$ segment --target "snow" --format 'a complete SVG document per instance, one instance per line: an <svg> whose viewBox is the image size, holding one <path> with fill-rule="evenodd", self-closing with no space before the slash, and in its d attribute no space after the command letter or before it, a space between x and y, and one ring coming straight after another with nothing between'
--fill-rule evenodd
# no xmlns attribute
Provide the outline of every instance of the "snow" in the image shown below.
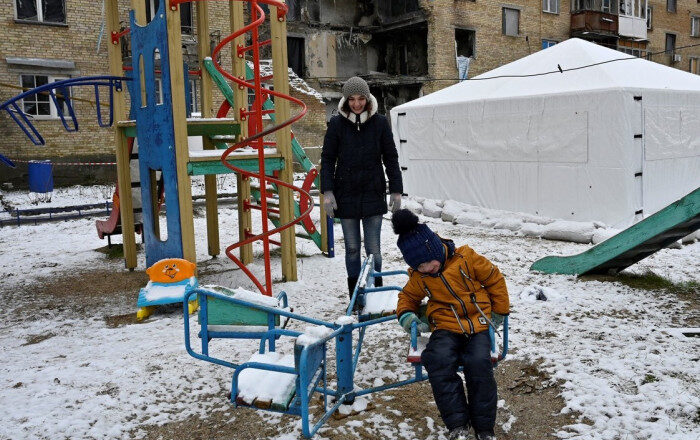
<svg viewBox="0 0 700 440"><path fill-rule="evenodd" d="M378 292L369 292L365 294L365 305L361 314L379 315L395 313L398 300L398 291L380 291Z"/></svg>
<svg viewBox="0 0 700 440"><path fill-rule="evenodd" d="M250 405L257 399L263 401L271 401L274 403L283 404L287 404L287 398L291 393L295 386L296 375L287 373L249 368L242 371L239 376L238 398ZM253 362L269 364L288 367L294 367L294 355L281 355L275 351L261 354L257 353L250 357L249 362Z"/></svg>
<svg viewBox="0 0 700 440"><path fill-rule="evenodd" d="M357 320L355 316L351 316L343 315L344 316L340 316L333 322L338 325L351 325L357 322Z"/></svg>
<svg viewBox="0 0 700 440"><path fill-rule="evenodd" d="M148 282L147 286L143 290L143 296L146 301L151 302L165 299L182 300L187 290L192 287L196 286L196 277L191 277L188 282L183 282L168 284Z"/></svg>
<svg viewBox="0 0 700 440"><path fill-rule="evenodd" d="M95 251L107 244L95 236L94 218L0 228L0 298L3 304L0 323L0 438L83 439L145 438L144 427L201 418L203 424L211 413L231 409L231 420L244 420L225 398L231 384L231 370L194 359L185 352L181 311L159 312L140 324L109 326L105 317L135 313L138 291L119 285L97 305L73 298L70 290L33 296L27 293L37 284L75 278L75 274L94 269L120 274L127 273L122 262ZM467 244L496 263L506 277L512 304L510 323L510 359L534 362L562 389L563 413L576 414L571 423L552 435L558 438L582 440L633 439L696 440L700 434L696 411L700 404L700 365L695 354L700 352L700 338L682 336L683 330L695 328L691 306L697 307L697 289L683 296L664 290L642 290L615 280L606 281L528 272L531 263L547 255L575 255L591 245L542 239L524 232L548 225L555 220L465 207L454 223L435 217L421 217L434 231L460 245ZM272 257L274 292L285 291L295 312L333 322L347 306L347 289L340 226L335 225L337 258L327 259L308 241L298 239L298 282L282 282L279 256ZM316 438L359 438L370 435L380 438L445 438L443 422L423 417L399 424L386 416L401 412L408 394L377 394L387 414L365 412L361 425L352 417L322 428ZM355 379L359 388L408 379L413 372L406 362L408 336L395 322L374 326L367 332ZM626 275L643 275L650 272L676 284L700 283L699 242L676 249L664 249L622 272ZM208 258L205 217L195 216L196 246L200 282L254 291L252 283L224 257ZM257 351L257 341L216 341L210 349L222 351L221 358L242 363ZM382 222L383 270L405 269L389 221ZM276 432L275 439L300 438L300 420L257 412ZM221 206L220 210L221 248L234 243L238 228L235 208ZM58 203L58 195L74 204L92 203L103 189L72 188L56 191L52 203ZM453 203L409 198L404 205L422 209L427 204L441 212L452 209ZM303 323L290 322L289 329L305 332L309 340L318 340L327 329L303 329ZM516 439L518 419L512 415L500 428ZM277 346L290 366L291 338L281 338ZM256 260L249 269L260 275L262 246L253 245ZM4 192L4 200L26 200L26 192ZM137 272L145 270L145 257L139 251ZM234 192L232 179L217 182ZM547 301L533 299L532 291L547 295ZM467 214L476 222L460 224L459 218ZM195 330L190 334L193 348L199 345ZM330 366L334 361L333 343L329 343ZM194 179L194 192L200 191L201 180ZM254 228L260 229L259 217L254 214ZM512 402L498 403L503 412ZM270 397L280 388L264 390ZM429 428L419 432L413 422ZM605 225L594 225L597 232Z"/></svg>
<svg viewBox="0 0 700 440"><path fill-rule="evenodd" d="M330 335L333 331L330 327L320 326L310 326L306 327L305 332L296 339L296 345L303 346L308 346L313 344Z"/></svg>
<svg viewBox="0 0 700 440"><path fill-rule="evenodd" d="M533 285L527 287L523 289L519 296L521 300L529 302L536 301L561 301L566 300L566 295L561 294L556 290L552 288L537 285Z"/></svg>

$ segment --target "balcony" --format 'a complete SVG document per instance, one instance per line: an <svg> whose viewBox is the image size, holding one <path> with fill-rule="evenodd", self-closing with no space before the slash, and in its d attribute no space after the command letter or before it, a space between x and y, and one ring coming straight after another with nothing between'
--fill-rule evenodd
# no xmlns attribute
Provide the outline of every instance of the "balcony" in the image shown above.
<svg viewBox="0 0 700 440"><path fill-rule="evenodd" d="M633 17L634 16L619 15L619 36L647 40L647 23L645 18Z"/></svg>
<svg viewBox="0 0 700 440"><path fill-rule="evenodd" d="M610 13L594 10L580 10L571 13L571 36L586 37L597 35L607 37L615 37L618 33L618 16Z"/></svg>

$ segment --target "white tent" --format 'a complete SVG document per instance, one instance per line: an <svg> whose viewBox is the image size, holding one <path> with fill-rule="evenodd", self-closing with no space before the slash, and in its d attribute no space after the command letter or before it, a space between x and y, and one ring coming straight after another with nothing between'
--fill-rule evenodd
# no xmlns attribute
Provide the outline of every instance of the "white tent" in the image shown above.
<svg viewBox="0 0 700 440"><path fill-rule="evenodd" d="M405 191L412 195L440 199L450 199L489 208L509 210L580 221L596 220L617 227L626 227L700 186L700 76L634 57L578 39L571 39L476 77L396 107L391 111L393 130L403 172Z"/></svg>

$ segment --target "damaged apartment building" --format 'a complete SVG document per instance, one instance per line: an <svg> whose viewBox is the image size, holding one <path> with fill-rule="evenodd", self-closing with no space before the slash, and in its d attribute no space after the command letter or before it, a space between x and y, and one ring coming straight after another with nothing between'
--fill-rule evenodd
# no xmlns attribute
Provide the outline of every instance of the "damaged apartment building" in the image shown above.
<svg viewBox="0 0 700 440"><path fill-rule="evenodd" d="M327 103L327 119L336 111L343 80L355 75L365 78L379 103L379 112L388 112L392 107L490 70L572 37L582 38L617 50L697 74L700 48L695 45L700 37L700 0L505 0L501 2L490 0L287 0L290 10L288 15L289 55L290 66L311 85L322 93Z"/></svg>
<svg viewBox="0 0 700 440"><path fill-rule="evenodd" d="M384 113L394 106L419 97L429 74L427 37L428 29L426 15L418 0L393 1L387 0L288 0L288 54L290 66L311 85L321 92L327 102L327 119L335 112L341 96L340 91L344 80L358 74L367 80L379 104L379 111Z"/></svg>

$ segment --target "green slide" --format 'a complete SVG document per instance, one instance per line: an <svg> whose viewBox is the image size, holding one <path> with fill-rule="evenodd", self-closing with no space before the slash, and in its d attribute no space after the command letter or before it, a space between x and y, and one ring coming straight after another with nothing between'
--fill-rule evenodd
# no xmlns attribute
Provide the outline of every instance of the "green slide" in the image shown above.
<svg viewBox="0 0 700 440"><path fill-rule="evenodd" d="M700 228L700 186L687 195L645 219L603 242L580 254L571 256L548 256L537 261L531 266L530 270L548 273L571 274L583 275L588 274L615 274L673 243Z"/></svg>
<svg viewBox="0 0 700 440"><path fill-rule="evenodd" d="M231 108L235 108L233 92L229 84L217 69L211 59L204 59L203 64L215 83L231 106ZM306 172L310 171L314 166L305 153L302 147L295 137L292 137L292 152L294 157L301 165ZM322 244L321 233L317 230L309 231L302 221L301 224L308 234L299 237L311 239L321 250ZM263 104L263 110L274 110L274 104L272 100L268 98ZM253 70L246 64L246 80L251 81L253 74ZM299 204L296 200L294 204L295 218L301 216ZM259 204L261 195L260 191L252 190L251 192ZM277 228L280 225L279 218L270 215L270 219ZM314 186L320 189L320 177L316 176L314 180ZM223 149L229 148L225 143L219 143L216 148ZM273 123L275 122L275 115L272 113L268 115Z"/></svg>

